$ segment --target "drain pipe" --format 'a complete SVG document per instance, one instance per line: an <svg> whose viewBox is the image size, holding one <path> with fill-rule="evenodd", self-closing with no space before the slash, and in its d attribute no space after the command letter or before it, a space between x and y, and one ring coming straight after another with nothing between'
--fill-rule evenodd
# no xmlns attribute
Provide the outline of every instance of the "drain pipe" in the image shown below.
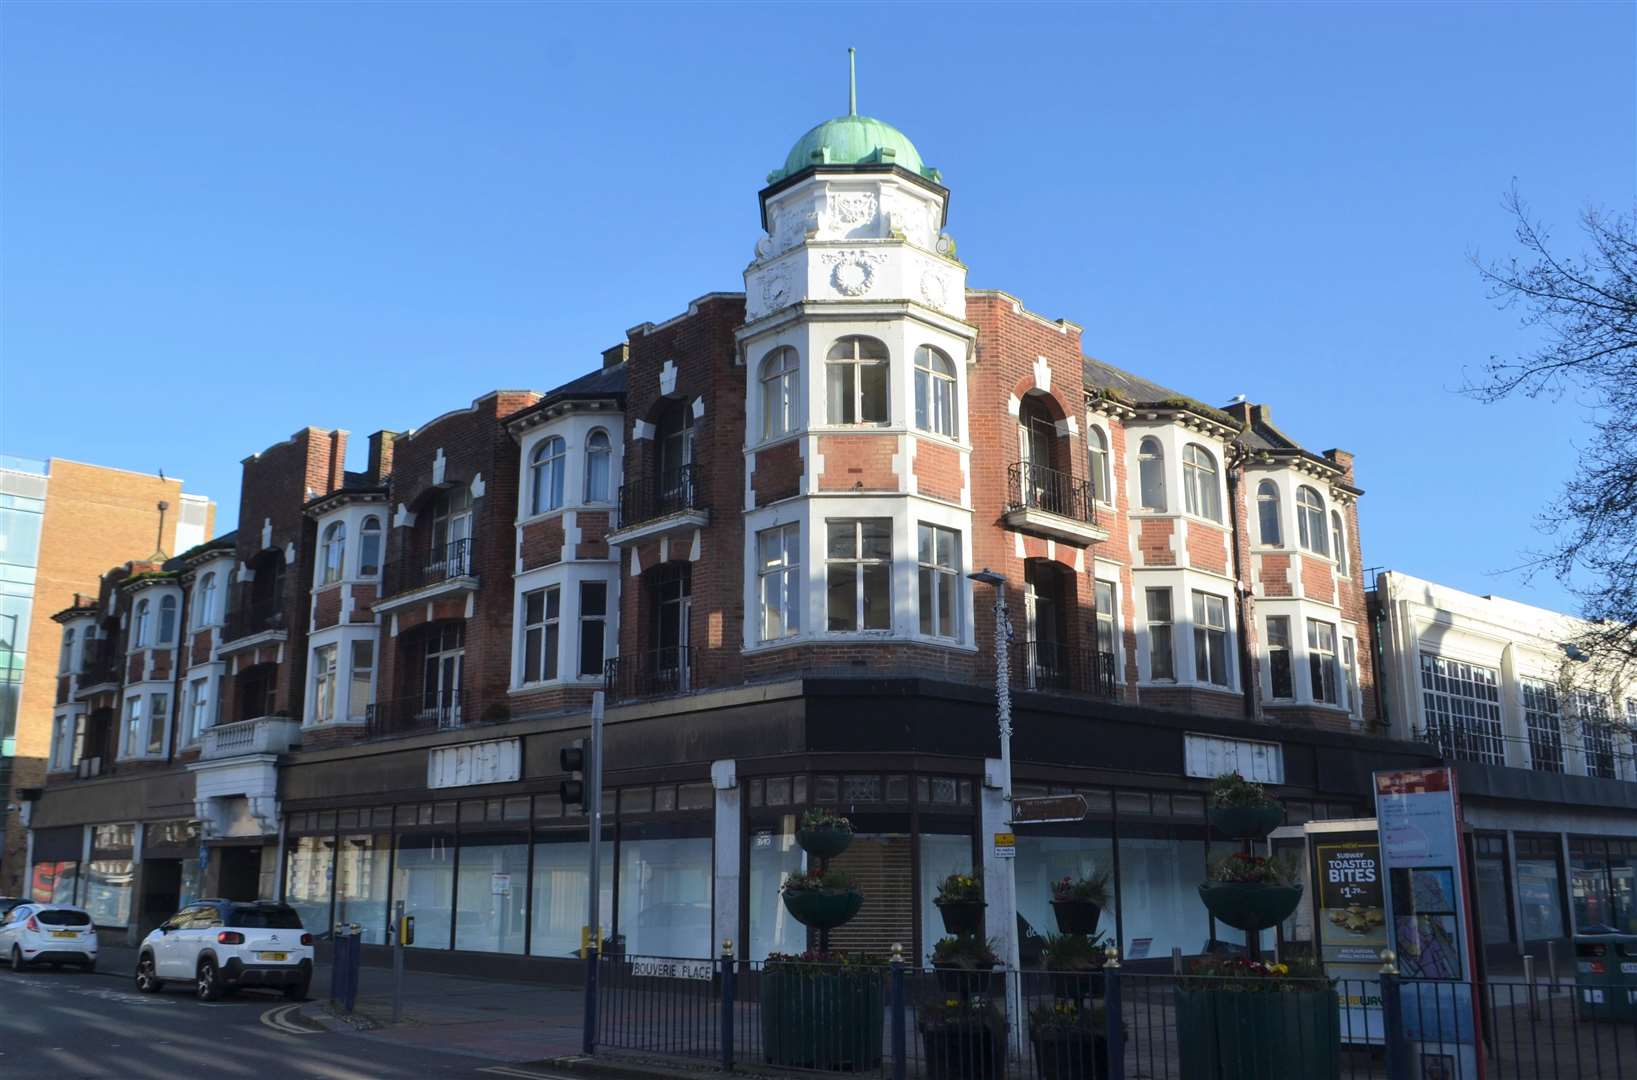
<svg viewBox="0 0 1637 1080"><path fill-rule="evenodd" d="M1229 498L1230 542L1235 590L1238 595L1237 618L1239 665L1243 694L1243 709L1247 719L1254 721L1259 718L1260 679L1252 670L1248 638L1247 608L1251 597L1250 585L1244 580L1241 547L1243 529L1240 514L1240 495L1246 462L1251 455L1248 449L1237 436L1229 444L1230 459L1226 473Z"/></svg>

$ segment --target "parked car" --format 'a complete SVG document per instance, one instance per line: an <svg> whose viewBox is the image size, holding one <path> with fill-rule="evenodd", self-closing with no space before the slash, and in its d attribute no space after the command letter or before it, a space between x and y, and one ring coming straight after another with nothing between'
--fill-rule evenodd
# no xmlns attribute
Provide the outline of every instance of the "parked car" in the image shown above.
<svg viewBox="0 0 1637 1080"><path fill-rule="evenodd" d="M14 906L0 918L0 957L8 958L12 971L20 972L30 965L45 963L54 968L73 963L87 971L94 970L98 954L98 940L91 916L82 908L66 905L25 902Z"/></svg>
<svg viewBox="0 0 1637 1080"><path fill-rule="evenodd" d="M25 898L19 897L10 897L0 896L0 920L4 919L11 909L19 905L31 902Z"/></svg>
<svg viewBox="0 0 1637 1080"><path fill-rule="evenodd" d="M304 1000L310 984L313 964L313 936L304 930L299 915L289 905L263 901L252 902L206 899L190 904L149 934L141 943L135 979L139 992L156 993L169 981L191 982L200 1001L214 1001L224 993L246 987L278 988L291 1000Z"/></svg>

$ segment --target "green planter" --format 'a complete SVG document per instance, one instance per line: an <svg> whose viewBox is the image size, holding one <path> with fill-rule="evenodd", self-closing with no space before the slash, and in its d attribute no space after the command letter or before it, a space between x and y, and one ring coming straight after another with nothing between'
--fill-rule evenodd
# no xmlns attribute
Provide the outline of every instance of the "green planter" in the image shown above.
<svg viewBox="0 0 1637 1080"><path fill-rule="evenodd" d="M1218 833L1230 838L1264 840L1272 830L1283 823L1285 813L1280 805L1265 806L1213 807L1208 811L1210 826Z"/></svg>
<svg viewBox="0 0 1637 1080"><path fill-rule="evenodd" d="M798 922L813 929L828 930L844 924L859 912L863 903L863 895L855 890L838 891L826 890L786 890L782 895L785 907Z"/></svg>
<svg viewBox="0 0 1637 1080"><path fill-rule="evenodd" d="M1065 934L1092 934L1096 933L1101 913L1101 905L1088 900L1052 900L1051 905L1059 931Z"/></svg>
<svg viewBox="0 0 1637 1080"><path fill-rule="evenodd" d="M1302 886L1261 883L1218 883L1206 882L1199 885L1201 899L1212 915L1219 921L1240 930L1253 931L1274 926L1286 919L1296 908L1302 896Z"/></svg>
<svg viewBox="0 0 1637 1080"><path fill-rule="evenodd" d="M1058 1028L1042 1027L1032 1031L1031 1040L1037 1080L1103 1080L1109 1075L1107 1038L1105 1034L1085 1028Z"/></svg>
<svg viewBox="0 0 1637 1080"><path fill-rule="evenodd" d="M947 933L951 935L982 935L984 915L986 904L983 900L963 900L961 901L934 901L939 911Z"/></svg>
<svg viewBox="0 0 1637 1080"><path fill-rule="evenodd" d="M979 1022L924 1025L919 1026L926 1080L1002 1080L1005 1074L1006 1034L1004 1026Z"/></svg>
<svg viewBox="0 0 1637 1080"><path fill-rule="evenodd" d="M1291 992L1249 992L1229 990L1187 990L1179 988L1175 991L1176 1030L1190 1034L1178 1042L1180 1075L1188 1080L1338 1080L1340 1072L1340 1028L1338 999L1334 990Z"/></svg>
<svg viewBox="0 0 1637 1080"><path fill-rule="evenodd" d="M877 1069L882 1059L884 1001L883 982L879 972L869 970L808 972L771 970L762 975L760 989L760 1016L764 1054L767 1063L788 1067L861 1071Z"/></svg>
<svg viewBox="0 0 1637 1080"><path fill-rule="evenodd" d="M796 835L798 845L808 854L818 859L830 859L843 853L849 847L854 834L849 830L825 828L826 829L798 829Z"/></svg>

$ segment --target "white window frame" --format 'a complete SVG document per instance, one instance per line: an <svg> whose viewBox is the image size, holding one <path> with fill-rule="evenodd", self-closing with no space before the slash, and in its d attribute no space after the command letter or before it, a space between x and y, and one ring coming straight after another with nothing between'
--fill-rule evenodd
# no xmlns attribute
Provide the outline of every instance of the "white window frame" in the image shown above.
<svg viewBox="0 0 1637 1080"><path fill-rule="evenodd" d="M918 633L924 637L955 641L962 640L964 635L961 605L962 536L959 531L939 524L917 521L916 528ZM944 563L940 556L940 541L946 534L953 547L952 562ZM953 611L944 611L941 585L946 585ZM925 556L925 549L929 539L932 550L930 563ZM947 620L950 632L942 632L939 625ZM931 610L927 610L929 597Z"/></svg>
<svg viewBox="0 0 1637 1080"><path fill-rule="evenodd" d="M772 642L800 635L802 623L802 584L803 566L800 522L789 522L754 533L757 583L757 641ZM779 615L779 633L769 632L774 611Z"/></svg>
<svg viewBox="0 0 1637 1080"><path fill-rule="evenodd" d="M217 576L215 571L207 571L200 579L194 590L194 609L192 623L194 629L201 629L213 624L214 619L215 597L217 590Z"/></svg>
<svg viewBox="0 0 1637 1080"><path fill-rule="evenodd" d="M1264 617L1264 639L1267 645L1268 661L1268 694L1270 702L1295 702L1297 698L1295 655L1291 638L1290 616L1286 614L1269 614ZM1286 663L1287 693L1281 695L1275 681L1273 657L1277 653L1283 653ZM1277 623L1281 627L1280 634L1275 634L1274 627ZM1282 636L1282 643L1275 640Z"/></svg>
<svg viewBox="0 0 1637 1080"><path fill-rule="evenodd" d="M366 721L373 697L376 655L376 642L371 638L353 638L348 642L347 701L347 718L352 721ZM358 664L358 652L360 645L369 649L369 661L362 669L363 677L360 681L360 668ZM361 687L363 700L357 700Z"/></svg>
<svg viewBox="0 0 1637 1080"><path fill-rule="evenodd" d="M1140 438L1137 457L1138 465L1138 507L1140 511L1152 513L1167 513L1169 504L1165 470L1165 448L1158 436L1148 435ZM1150 494L1157 495L1157 505L1151 505ZM1151 493L1150 486L1151 479L1157 486L1157 490Z"/></svg>
<svg viewBox="0 0 1637 1080"><path fill-rule="evenodd" d="M1283 548L1282 494L1276 480L1264 479L1258 483L1256 498L1258 538L1259 544L1264 547ZM1267 527L1269 521L1266 508L1271 505L1272 509L1272 537Z"/></svg>
<svg viewBox="0 0 1637 1080"><path fill-rule="evenodd" d="M76 640L76 628L68 627L63 631L61 648L59 674L65 675L72 674L74 670L73 658Z"/></svg>
<svg viewBox="0 0 1637 1080"><path fill-rule="evenodd" d="M830 634L891 634L893 626L893 521L891 517L867 518L838 517L825 519L825 631ZM850 627L833 627L829 605L831 596L830 582L833 570L850 566L854 585L854 604ZM867 610L872 606L866 604L866 580L880 576L879 571L872 573L871 567L885 567L886 595L875 609L881 612L885 620L884 625L868 627L865 623ZM888 548L885 556L864 554L863 527L865 522L885 525ZM853 543L850 556L833 557L829 550L831 529L843 525L851 525Z"/></svg>
<svg viewBox="0 0 1637 1080"><path fill-rule="evenodd" d="M825 373L826 422L833 427L861 427L884 426L891 422L892 381L891 374L891 353L884 341L867 335L847 335L837 340L826 354ZM870 410L871 415L866 418L864 376L865 369L881 368L882 399L877 410ZM839 398L835 380L850 379L851 391L842 386L846 398ZM879 347L881 356L863 356L866 342ZM852 419L845 418L849 407L852 414Z"/></svg>
<svg viewBox="0 0 1637 1080"><path fill-rule="evenodd" d="M561 660L562 583L552 583L520 593L517 623L519 630L519 646L522 662L519 668L519 681L522 686L544 685L558 680L562 669ZM540 618L531 622L528 612L530 596L540 595ZM538 669L531 680L528 670L530 657L538 657ZM535 634L539 636L531 647L530 637ZM551 611L553 598L556 602L556 612Z"/></svg>
<svg viewBox="0 0 1637 1080"><path fill-rule="evenodd" d="M341 582L345 575L347 531L344 520L335 520L325 527L320 553L320 585L325 586Z"/></svg>
<svg viewBox="0 0 1637 1080"><path fill-rule="evenodd" d="M132 618L131 648L147 648L149 644L150 618L150 602L146 596L138 600L135 606Z"/></svg>
<svg viewBox="0 0 1637 1080"><path fill-rule="evenodd" d="M1106 505L1113 505L1114 499L1111 468L1111 444L1108 434L1101 425L1088 422L1086 436L1089 478L1092 485L1094 501Z"/></svg>
<svg viewBox="0 0 1637 1080"><path fill-rule="evenodd" d="M1307 653L1310 699L1314 705L1340 706L1344 704L1337 629L1335 624L1323 620L1308 618L1306 622Z"/></svg>
<svg viewBox="0 0 1637 1080"><path fill-rule="evenodd" d="M1215 455L1201 444L1190 442L1185 445L1182 452L1183 481L1186 513L1218 524L1222 523L1222 511L1220 485L1220 472Z"/></svg>
<svg viewBox="0 0 1637 1080"><path fill-rule="evenodd" d="M585 469L583 500L585 504L598 505L612 503L614 488L612 440L605 429L598 427L587 432L584 455ZM602 470L601 491L596 490L597 464L600 460Z"/></svg>
<svg viewBox="0 0 1637 1080"><path fill-rule="evenodd" d="M1178 682L1177 675L1175 630L1174 589L1169 586L1149 586L1144 589L1145 616L1148 640L1148 655L1147 660L1149 681L1171 684ZM1154 600L1158 595L1163 595L1166 608L1163 619L1156 614ZM1167 661L1167 670L1163 675L1156 671L1155 658L1164 655ZM1165 644L1163 650L1159 643L1162 636Z"/></svg>
<svg viewBox="0 0 1637 1080"><path fill-rule="evenodd" d="M760 399L762 414L762 441L771 441L796 432L801 427L801 381L800 358L795 348L785 345L774 348L764 356L759 366Z"/></svg>
<svg viewBox="0 0 1637 1080"><path fill-rule="evenodd" d="M1346 532L1345 527L1339 506L1333 506L1329 512L1332 545L1334 549L1333 554L1339 575L1348 576L1349 567Z"/></svg>
<svg viewBox="0 0 1637 1080"><path fill-rule="evenodd" d="M188 685L188 734L186 742L192 744L199 742L209 726L210 677L208 675L190 679Z"/></svg>
<svg viewBox="0 0 1637 1080"><path fill-rule="evenodd" d="M954 361L941 350L929 345L920 345L914 355L915 424L918 430L953 440L959 437L958 411L959 407L958 373Z"/></svg>
<svg viewBox="0 0 1637 1080"><path fill-rule="evenodd" d="M563 509L565 500L567 448L566 440L560 435L548 435L536 444L532 451L529 471L530 511L533 516Z"/></svg>
<svg viewBox="0 0 1637 1080"><path fill-rule="evenodd" d="M1298 541L1301 548L1320 556L1329 557L1327 507L1323 497L1312 485L1299 485L1296 494L1296 508L1298 528Z"/></svg>
<svg viewBox="0 0 1637 1080"><path fill-rule="evenodd" d="M380 576L385 548L385 533L380 516L373 514L368 514L362 520L359 531L358 575L362 578L374 578ZM376 542L373 561L368 555L368 547L372 538Z"/></svg>
<svg viewBox="0 0 1637 1080"><path fill-rule="evenodd" d="M1122 683L1121 646L1121 627L1119 617L1120 585L1118 580L1093 576L1094 630L1093 638L1094 654L1094 663L1101 664L1101 655L1104 651L1102 638L1106 625L1108 635L1107 650L1112 668L1113 679L1116 684ZM1098 596L1105 588L1111 603L1105 612Z"/></svg>
<svg viewBox="0 0 1637 1080"><path fill-rule="evenodd" d="M1193 588L1190 592L1193 641L1194 680L1196 684L1231 690L1235 685L1235 669L1230 629L1230 602L1226 596ZM1220 625L1206 620L1211 608L1211 600L1221 604L1223 617ZM1219 682L1212 679L1211 668L1220 651L1224 681ZM1204 671L1200 670L1201 645L1204 645Z"/></svg>
<svg viewBox="0 0 1637 1080"><path fill-rule="evenodd" d="M607 580L599 579L579 579L576 592L578 632L576 636L575 663L575 672L578 678L603 678L608 657L608 632L610 596L611 591ZM593 634L599 643L597 670L589 672L585 670L585 644ZM602 612L588 613L586 603L588 589L602 589Z"/></svg>
<svg viewBox="0 0 1637 1080"><path fill-rule="evenodd" d="M338 676L338 644L334 642L313 647L312 653L312 709L305 726L329 725L336 722L336 695Z"/></svg>

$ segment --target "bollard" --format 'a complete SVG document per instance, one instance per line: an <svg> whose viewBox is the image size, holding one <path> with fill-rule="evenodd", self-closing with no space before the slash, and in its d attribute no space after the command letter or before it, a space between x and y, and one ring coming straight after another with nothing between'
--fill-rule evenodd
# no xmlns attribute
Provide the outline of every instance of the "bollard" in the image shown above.
<svg viewBox="0 0 1637 1080"><path fill-rule="evenodd" d="M905 987L902 944L892 945L890 977L891 1039L892 1047L892 1080L905 1080L907 1069L907 1041Z"/></svg>
<svg viewBox="0 0 1637 1080"><path fill-rule="evenodd" d="M1121 1014L1121 989L1119 951L1117 947L1111 944L1105 949L1104 978L1104 1000L1107 1030L1106 1035L1108 1066L1106 1073L1107 1080L1124 1080L1124 1026Z"/></svg>
<svg viewBox="0 0 1637 1080"><path fill-rule="evenodd" d="M1524 978L1527 988L1531 1019L1535 1019L1538 1003L1536 983L1535 963L1533 955L1526 953L1523 957Z"/></svg>
<svg viewBox="0 0 1637 1080"><path fill-rule="evenodd" d="M1546 943L1548 963L1548 976L1549 986L1548 993L1555 989L1557 982L1556 941L1550 940Z"/></svg>
<svg viewBox="0 0 1637 1080"><path fill-rule="evenodd" d="M731 939L724 939L722 944L721 967L721 1069L731 1072L734 1066L734 1031L735 965L733 959L733 945Z"/></svg>
<svg viewBox="0 0 1637 1080"><path fill-rule="evenodd" d="M1172 946L1172 973L1176 976L1181 976L1184 974L1183 965L1183 956L1181 946Z"/></svg>

